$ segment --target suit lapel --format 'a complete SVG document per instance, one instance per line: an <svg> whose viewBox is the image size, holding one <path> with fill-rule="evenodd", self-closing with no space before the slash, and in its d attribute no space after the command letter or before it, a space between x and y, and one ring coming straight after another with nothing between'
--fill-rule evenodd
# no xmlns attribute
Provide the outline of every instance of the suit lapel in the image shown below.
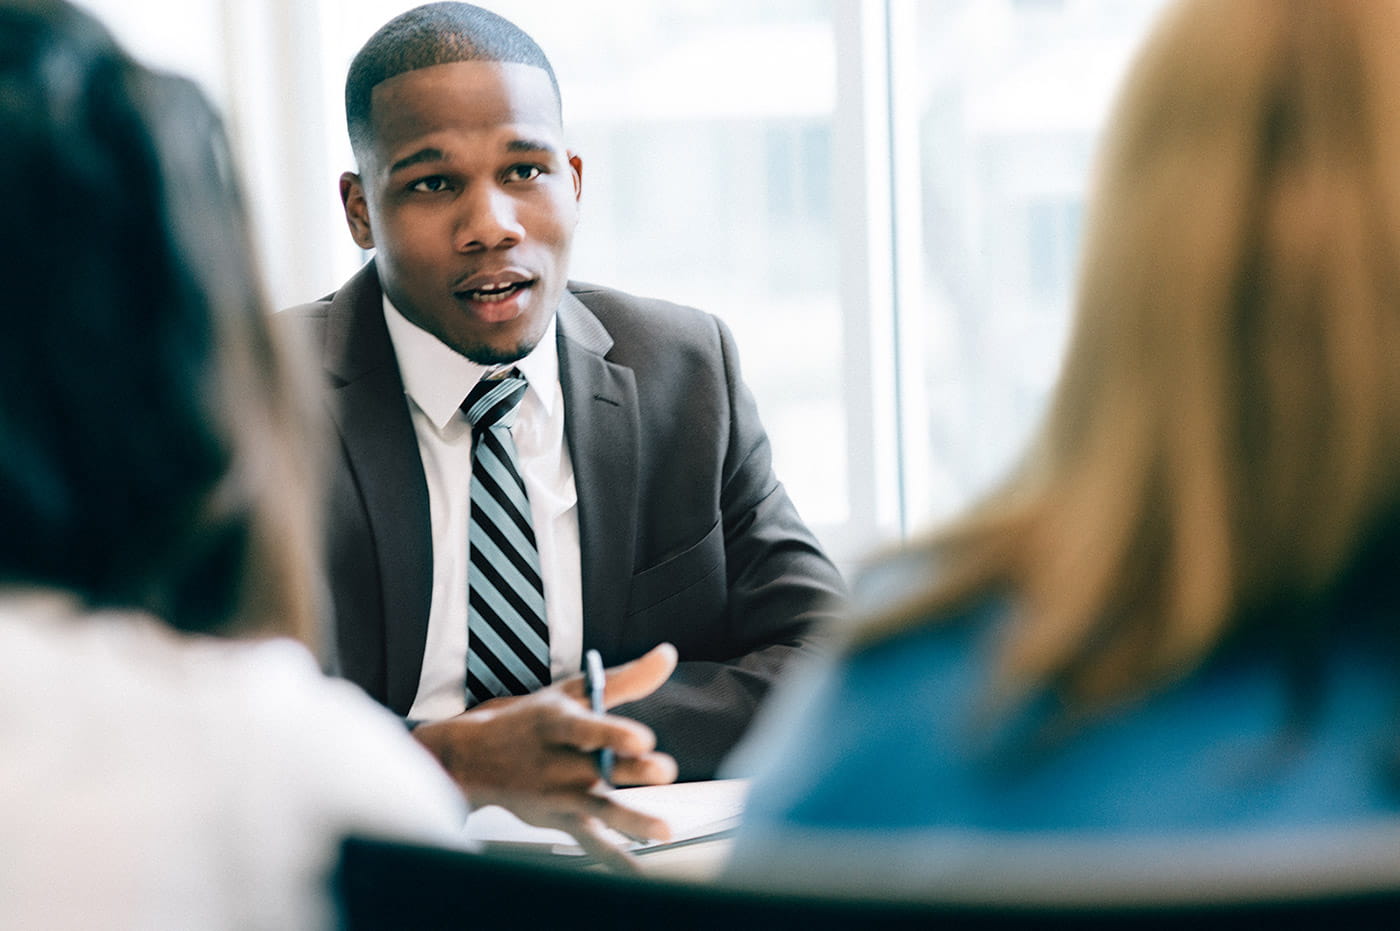
<svg viewBox="0 0 1400 931"><path fill-rule="evenodd" d="M617 656L634 558L638 509L639 419L636 385L632 370L604 359L613 342L603 325L572 293L566 292L560 304L558 335L561 386L564 395L566 435L572 461L578 499L585 648L597 647L608 664L627 658Z"/></svg>
<svg viewBox="0 0 1400 931"><path fill-rule="evenodd" d="M341 437L352 475L364 503L378 563L383 601L383 630L349 633L384 637L388 707L406 715L418 690L431 602L432 544L427 488L402 383L382 311L382 294L372 261L335 295L328 309L326 363L336 385L331 412Z"/></svg>

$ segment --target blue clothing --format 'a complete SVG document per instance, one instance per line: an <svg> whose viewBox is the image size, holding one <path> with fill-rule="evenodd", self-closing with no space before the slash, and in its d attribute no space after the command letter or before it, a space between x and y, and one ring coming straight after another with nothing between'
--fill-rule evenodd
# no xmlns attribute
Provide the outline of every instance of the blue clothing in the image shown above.
<svg viewBox="0 0 1400 931"><path fill-rule="evenodd" d="M1318 836L1400 825L1400 783L1396 782L1400 680L1388 638L1358 629L1320 655L1317 703L1302 723L1284 664L1271 648L1232 650L1173 687L1074 731L1064 741L1036 744L1046 709L1035 707L1008 720L987 719L983 704L993 667L993 636L1010 609L999 601L986 603L965 616L923 625L828 663L779 701L746 750L757 776L730 872L743 881L778 880L828 888L851 878L851 860L860 857L867 881L926 886L947 873L950 846L973 844L982 850L1020 844L1026 852L1097 849L1110 868L1131 848L1145 854L1144 869L1175 841L1188 861L1220 839L1246 844L1251 859L1311 832ZM1203 853L1199 868L1217 869ZM1389 840L1400 851L1400 832Z"/></svg>

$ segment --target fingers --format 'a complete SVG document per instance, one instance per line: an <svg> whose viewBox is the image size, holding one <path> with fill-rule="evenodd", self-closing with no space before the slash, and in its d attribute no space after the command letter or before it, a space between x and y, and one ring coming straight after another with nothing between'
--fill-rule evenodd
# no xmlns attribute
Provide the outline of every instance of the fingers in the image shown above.
<svg viewBox="0 0 1400 931"><path fill-rule="evenodd" d="M608 670L604 702L607 707L641 699L655 691L674 671L678 657L675 647L668 643L662 643L637 659Z"/></svg>
<svg viewBox="0 0 1400 931"><path fill-rule="evenodd" d="M617 833L637 841L669 841L673 835L670 826L660 818L617 803L605 795L586 793L555 796L545 801L552 809L551 821L576 839L585 851L599 861L624 872L637 872L636 860L619 845Z"/></svg>
<svg viewBox="0 0 1400 931"><path fill-rule="evenodd" d="M562 794L549 800L555 810L579 819L591 820L638 841L665 841L671 839L672 833L669 825L663 820L655 816L619 803L608 795L590 792L579 794Z"/></svg>
<svg viewBox="0 0 1400 931"><path fill-rule="evenodd" d="M638 756L651 752L655 745L655 734L647 726L630 719L609 715L597 715L572 702L561 702L541 723L541 735L546 742L556 745L569 746L587 752L606 747L623 756Z"/></svg>
<svg viewBox="0 0 1400 931"><path fill-rule="evenodd" d="M641 871L636 859L633 855L615 846L603 832L601 825L596 819L586 818L563 825L563 829L573 836L585 853L608 868L616 872L633 875L639 874Z"/></svg>
<svg viewBox="0 0 1400 931"><path fill-rule="evenodd" d="M662 643L636 659L607 670L604 703L609 707L643 698L655 691L674 671L678 657L675 647L668 643ZM557 685L566 694L576 699L585 700L582 676L575 676Z"/></svg>
<svg viewBox="0 0 1400 931"><path fill-rule="evenodd" d="M551 755L540 774L539 784L544 787L575 791L591 790L600 783L600 775L593 754L561 748ZM615 760L611 778L612 784L618 786L661 785L674 782L677 775L677 765L673 757L663 753L653 752L637 757L620 757Z"/></svg>
<svg viewBox="0 0 1400 931"><path fill-rule="evenodd" d="M607 747L616 755L610 781L622 785L653 785L673 782L678 774L674 758L655 751L655 735L646 725L620 716L593 713L560 684L526 695L488 701L452 719L420 725L413 736L430 749L475 804L490 804L506 797L514 799L513 809L527 806L530 797L540 800L560 793L575 798L589 796L601 783L594 752ZM618 669L631 684L649 688L668 675L675 662L675 650L668 645ZM579 812L579 801L564 810ZM540 810L554 812L552 804Z"/></svg>
<svg viewBox="0 0 1400 931"><path fill-rule="evenodd" d="M598 821L627 836L638 840L667 841L671 839L672 833L670 826L662 819L638 810L619 804L609 798L603 798L599 810L593 815Z"/></svg>
<svg viewBox="0 0 1400 931"><path fill-rule="evenodd" d="M619 786L634 785L661 785L673 783L679 774L676 760L668 754L654 752L631 758L619 758L615 761L612 776L612 783Z"/></svg>
<svg viewBox="0 0 1400 931"><path fill-rule="evenodd" d="M615 752L612 780L615 785L651 785L672 783L678 775L677 763L670 755L655 751L655 735L648 727L632 720L610 715L604 716L595 715L575 705L569 710L550 717L543 725L543 740L553 748L551 777L557 784L582 782L590 786L598 775L592 752L605 747Z"/></svg>
<svg viewBox="0 0 1400 931"><path fill-rule="evenodd" d="M671 839L672 831L665 821L647 813L618 803L607 795L594 791L562 791L539 795L511 794L497 801L528 823L560 829L574 837L586 853L612 868L626 872L636 872L635 859L622 847L623 841L618 835L641 841L651 840L666 841Z"/></svg>

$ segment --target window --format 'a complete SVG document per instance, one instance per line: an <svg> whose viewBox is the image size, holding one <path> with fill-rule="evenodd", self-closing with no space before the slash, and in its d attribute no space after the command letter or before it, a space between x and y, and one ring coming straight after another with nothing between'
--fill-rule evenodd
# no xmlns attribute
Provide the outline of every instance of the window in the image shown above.
<svg viewBox="0 0 1400 931"><path fill-rule="evenodd" d="M808 522L846 566L874 546L956 510L1001 473L1024 442L1055 381L1065 340L1083 205L1097 133L1128 58L1164 0L534 0L485 0L535 36L555 64L563 89L567 137L585 160L584 210L574 254L574 277L699 306L729 323L773 443L777 470ZM189 0L177 11L153 0L86 0L140 56L197 76L224 107L248 182L273 298L280 306L311 299L336 287L363 259L345 233L336 191L336 176L353 165L344 135L341 90L349 58L375 28L412 3L397 0Z"/></svg>
<svg viewBox="0 0 1400 931"><path fill-rule="evenodd" d="M906 523L914 526L948 515L1000 476L1018 454L1054 386L1066 338L1083 208L1098 133L1131 54L1161 7L1163 0L942 0L924 3L893 3L891 36L904 37L894 48L896 121L913 138L897 153L897 216L913 254L900 272L899 306L907 341L903 364L910 370L903 405Z"/></svg>

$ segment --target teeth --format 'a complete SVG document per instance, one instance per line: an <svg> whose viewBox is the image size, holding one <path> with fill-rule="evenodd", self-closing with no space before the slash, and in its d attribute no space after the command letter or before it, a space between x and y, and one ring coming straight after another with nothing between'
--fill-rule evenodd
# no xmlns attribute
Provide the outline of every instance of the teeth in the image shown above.
<svg viewBox="0 0 1400 931"><path fill-rule="evenodd" d="M484 302L498 302L506 300L521 287L521 283L495 283L466 292L474 300Z"/></svg>

